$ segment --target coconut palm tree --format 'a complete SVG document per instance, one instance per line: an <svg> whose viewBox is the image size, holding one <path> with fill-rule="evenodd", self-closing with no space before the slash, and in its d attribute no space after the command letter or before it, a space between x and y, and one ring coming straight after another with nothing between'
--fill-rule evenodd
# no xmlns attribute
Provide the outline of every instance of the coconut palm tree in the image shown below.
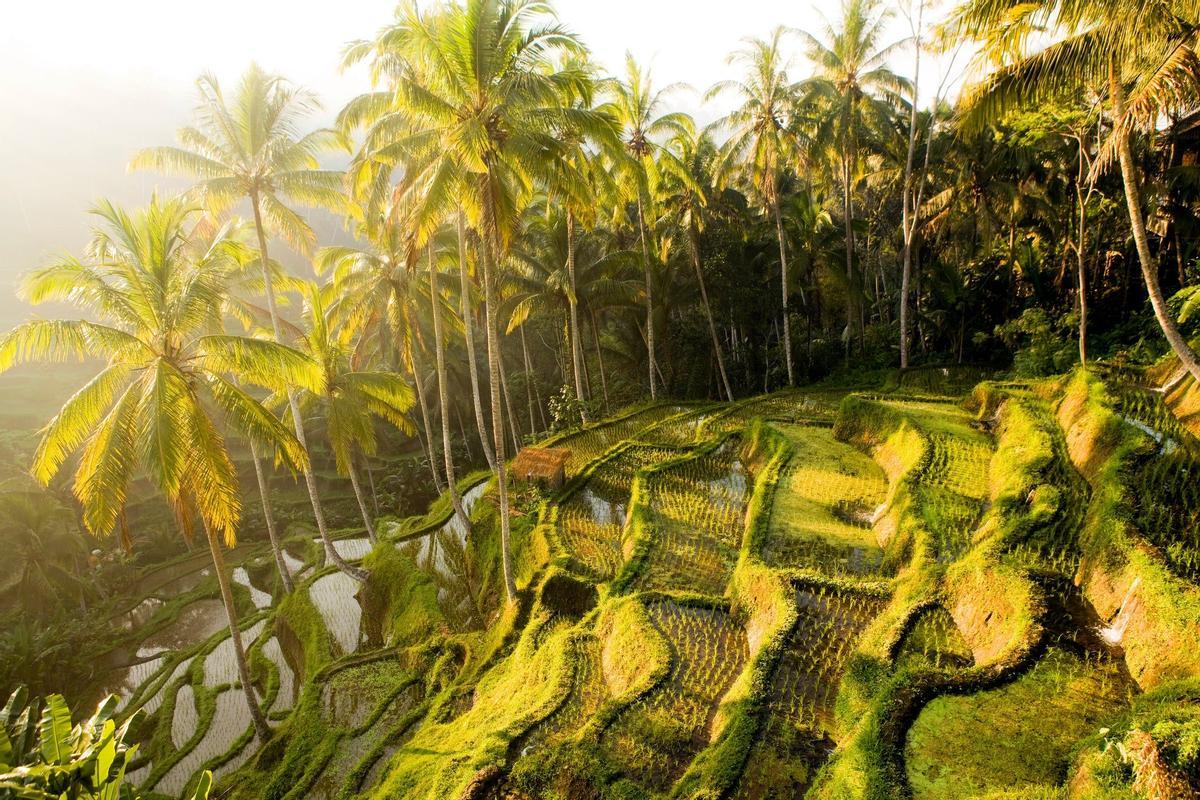
<svg viewBox="0 0 1200 800"><path fill-rule="evenodd" d="M421 445L429 447L430 471L438 492L446 488L439 466L421 359L426 343L424 310L428 295L419 270L420 251L411 222L411 204L400 198L382 210L374 211L354 205L354 215L358 220L357 230L361 245L332 246L319 249L313 262L318 274L330 273L338 294L329 304L338 326L357 333L360 352L373 343L381 361L396 370L411 373L417 394L424 437Z"/></svg>
<svg viewBox="0 0 1200 800"><path fill-rule="evenodd" d="M421 186L414 216L422 239L461 209L477 236L485 304L493 437L501 522L502 560L508 600L515 599L516 587L511 568L509 502L505 461L506 439L501 400L501 371L496 298L498 271L518 232L521 215L532 199L534 181L547 179L556 161L566 156L568 148L553 133L569 128L587 133L602 121L595 111L564 106L563 98L582 91L589 76L574 67L555 67L559 56L583 52L578 40L557 22L549 5L537 0L469 0L462 6L441 6L422 14L411 2L398 8L396 24L381 34L375 47L359 50L365 57L371 49L379 63L407 65L387 77L394 89L391 102L367 116L377 129L366 134L375 151L386 158L390 148L402 151L407 181ZM404 112L412 123L397 124L391 112Z"/></svg>
<svg viewBox="0 0 1200 800"><path fill-rule="evenodd" d="M717 157L717 150L710 137L706 135L678 135L669 140L663 161L671 161L675 168L664 171L664 179L660 187L659 204L664 207L685 240L689 258L697 283L722 384L727 400L732 402L734 398L705 283L700 244L708 200L706 189L712 182L714 163Z"/></svg>
<svg viewBox="0 0 1200 800"><path fill-rule="evenodd" d="M661 140L670 136L690 133L695 128L692 118L680 112L662 112L668 94L682 87L677 83L655 90L650 70L639 66L631 54L626 54L626 74L624 80L610 83L611 100L601 108L603 112L617 121L627 157L616 162L634 196L645 283L646 327L645 334L648 357L649 385L652 399L657 398L656 377L658 371L655 350L654 310L651 247L647 238L646 205L657 177L655 156L662 148Z"/></svg>
<svg viewBox="0 0 1200 800"><path fill-rule="evenodd" d="M1200 57L1197 53L1200 31L1194 23L1198 7L1189 0L1169 0L1157 3L1113 2L1109 0L1036 0L1018 3L1013 0L968 0L957 9L951 22L952 29L985 42L984 55L1000 65L968 91L966 98L974 123L999 117L1016 106L1033 105L1066 93L1098 92L1106 98L1113 126L1101 151L1094 174L1117 162L1122 176L1127 208L1144 283L1156 318L1172 350L1193 378L1200 381L1200 359L1185 339L1169 309L1159 283L1159 265L1150 247L1143 206L1141 181L1133 156L1133 134L1154 126L1162 114L1192 108L1200 94Z"/></svg>
<svg viewBox="0 0 1200 800"><path fill-rule="evenodd" d="M350 479L369 539L374 543L376 536L374 525L357 473L354 456L356 451L371 457L376 452L377 440L374 425L376 419L382 420L409 434L416 432L407 415L414 403L413 389L396 373L360 369L354 351L354 329L347 326L336 328L328 310L329 301L337 287L334 283L321 288L309 282L303 290L305 332L298 342L298 349L307 354L321 372L321 392L306 392L300 396L300 409L315 406L326 422L326 432L338 472Z"/></svg>
<svg viewBox="0 0 1200 800"><path fill-rule="evenodd" d="M781 210L780 179L788 164L800 155L801 145L791 120L796 104L796 90L788 75L791 64L783 49L788 30L782 26L776 28L767 39L747 39L745 47L729 55L727 63L744 68L745 78L717 83L708 92L709 99L730 91L740 98L740 106L715 124L716 128L726 130L730 135L721 148L718 178L721 183L736 173L758 198L764 209L773 218L780 258L783 314L783 337L788 383L794 386L795 378L789 310L790 288L787 251Z"/></svg>
<svg viewBox="0 0 1200 800"><path fill-rule="evenodd" d="M255 695L247 664L222 547L235 545L241 510L239 484L221 427L268 448L276 448L291 465L305 468L308 456L297 438L243 389L238 381L281 392L291 385L321 391L321 376L304 354L275 342L220 333L218 322L232 262L224 232L209 240L194 235L195 207L181 199L153 200L146 209L131 213L103 201L93 211L102 220L83 259L67 258L30 274L22 286L23 297L33 303L62 300L78 307L88 320L34 320L18 326L0 340L0 371L24 362L93 358L106 362L99 372L70 398L45 428L33 462L32 474L44 486L72 454L79 452L73 485L87 530L100 537L119 529L128 542L124 510L129 486L140 470L166 496L187 539L192 538L197 517L206 537L226 612L239 675L256 731L263 741L270 732Z"/></svg>
<svg viewBox="0 0 1200 800"><path fill-rule="evenodd" d="M840 26L826 22L820 39L808 33L801 34L807 45L807 54L818 74L798 85L809 101L820 103L822 120L816 138L836 149L840 160L847 291L845 348L848 361L856 306L855 277L854 189L859 177L859 163L863 141L869 128L882 129L891 122L893 109L903 106L902 95L910 89L908 82L890 69L886 63L898 45L882 43L891 14L882 8L880 0L844 0Z"/></svg>
<svg viewBox="0 0 1200 800"><path fill-rule="evenodd" d="M32 492L6 492L0 496L0 524L3 528L9 568L0 586L0 598L17 598L28 610L48 612L65 606L64 600L81 602L85 599L84 585L79 576L80 566L86 563L87 552L67 508L47 496Z"/></svg>
<svg viewBox="0 0 1200 800"><path fill-rule="evenodd" d="M296 131L303 117L319 107L313 95L252 64L244 75L231 102L227 101L215 76L206 73L196 81L200 100L196 125L178 130L179 147L156 147L141 151L131 160L131 169L149 168L199 179L194 191L214 214L226 211L239 201L248 200L253 214L265 298L275 339L282 344L290 341L277 307L274 282L269 268L268 231L282 236L291 246L305 253L312 249L316 234L288 202L339 209L344 205L342 172L319 169L319 154L346 144L338 132L322 128L300 136ZM307 468L304 477L314 517L329 559L344 572L363 581L366 573L346 563L334 549L313 472ZM307 448L307 438L294 396L288 401L297 439Z"/></svg>

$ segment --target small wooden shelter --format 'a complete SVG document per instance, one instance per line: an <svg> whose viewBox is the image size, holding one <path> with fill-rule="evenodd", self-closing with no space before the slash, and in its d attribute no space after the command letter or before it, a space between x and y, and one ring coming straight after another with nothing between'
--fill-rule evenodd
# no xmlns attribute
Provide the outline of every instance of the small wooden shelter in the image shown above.
<svg viewBox="0 0 1200 800"><path fill-rule="evenodd" d="M548 488L552 490L561 488L565 480L565 468L571 454L569 450L557 448L526 447L519 452L511 463L511 473L516 479Z"/></svg>

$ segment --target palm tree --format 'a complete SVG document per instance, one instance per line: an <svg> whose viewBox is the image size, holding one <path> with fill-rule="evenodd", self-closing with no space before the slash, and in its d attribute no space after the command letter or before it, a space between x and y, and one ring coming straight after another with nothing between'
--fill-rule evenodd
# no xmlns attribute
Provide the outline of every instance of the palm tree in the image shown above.
<svg viewBox="0 0 1200 800"><path fill-rule="evenodd" d="M811 99L823 104L824 118L817 136L835 147L840 156L847 293L845 350L848 361L856 300L855 281L854 187L859 177L859 159L865 130L871 127L882 128L890 121L892 109L902 106L901 94L909 89L908 83L889 69L886 63L897 45L882 45L889 13L881 9L880 0L844 0L840 28L826 23L821 39L803 32L809 56L816 66L817 75L799 85Z"/></svg>
<svg viewBox="0 0 1200 800"><path fill-rule="evenodd" d="M419 264L420 253L411 217L413 206L402 197L381 210L374 211L355 205L352 210L358 220L357 233L362 245L331 246L319 249L313 264L318 274L330 273L338 294L329 305L338 325L359 334L359 350L373 342L383 363L411 374L417 394L424 436L421 444L428 447L430 472L438 492L446 489L439 466L424 380L425 376L421 356L426 340L423 312L428 292L420 279Z"/></svg>
<svg viewBox="0 0 1200 800"><path fill-rule="evenodd" d="M649 69L640 68L631 54L626 54L626 80L610 84L612 98L601 110L617 121L627 158L621 160L617 165L625 167L626 176L635 196L639 241L642 252L645 283L646 327L645 333L648 358L649 385L652 399L657 398L656 375L658 368L655 351L653 284L649 243L647 239L646 204L657 176L655 157L663 146L654 140L690 132L695 128L691 118L680 112L660 112L667 96L681 86L674 84L655 90Z"/></svg>
<svg viewBox="0 0 1200 800"><path fill-rule="evenodd" d="M181 199L155 200L144 210L132 214L103 201L93 211L101 220L84 260L68 258L31 274L22 285L23 297L33 303L64 301L79 307L90 320L35 320L22 324L0 339L0 371L25 362L96 358L107 364L68 400L44 430L33 461L32 475L45 486L73 453L79 452L73 490L83 507L83 523L94 536L110 535L118 527L128 541L124 510L129 486L140 468L169 500L185 538L192 539L196 516L203 527L228 620L241 684L260 741L271 733L254 694L221 545L235 545L242 504L236 474L220 425L264 447L276 448L292 466L306 467L308 456L298 440L234 380L278 391L297 384L321 392L320 376L306 356L276 342L217 333L231 259L223 233L208 241L194 235L192 221L198 209Z"/></svg>
<svg viewBox="0 0 1200 800"><path fill-rule="evenodd" d="M239 268L229 281L225 298L225 311L227 315L239 320L249 333L253 334L261 328L262 321L269 315L249 298L262 295L262 272L258 267L257 258L251 249L238 247L237 252ZM292 593L294 586L292 576L286 562L270 497L269 476L257 443L252 440L248 442L269 541L284 593ZM299 282L287 274L279 264L273 261L269 265L274 286L295 290L299 288ZM241 224L237 223L231 229L231 238L240 244L241 240L240 233Z"/></svg>
<svg viewBox="0 0 1200 800"><path fill-rule="evenodd" d="M782 26L776 28L768 39L748 39L744 48L731 54L726 63L742 66L747 74L742 80L717 83L707 94L711 98L728 91L736 92L742 102L738 108L716 123L716 127L729 131L730 135L722 147L718 176L722 181L733 171L738 171L760 200L765 210L773 217L780 257L783 317L783 335L788 383L794 386L795 380L789 310L790 289L786 242L781 211L780 178L788 162L796 158L800 151L796 128L790 124L796 103L795 86L789 81L788 70L791 66L782 49L788 30Z"/></svg>
<svg viewBox="0 0 1200 800"><path fill-rule="evenodd" d="M705 284L699 237L704 227L708 199L705 187L710 185L718 150L708 135L677 135L669 141L663 160L671 162L675 168L664 171L664 180L660 188L660 203L674 219L686 242L688 254L698 286L721 381L727 400L733 402L734 396L726 368L723 350L718 337L715 320Z"/></svg>
<svg viewBox="0 0 1200 800"><path fill-rule="evenodd" d="M462 6L442 6L423 14L410 2L398 8L396 24L381 34L375 46L359 48L362 55L373 49L379 65L404 64L388 76L395 91L389 104L377 103L373 116L363 114L376 128L366 134L376 153L388 158L390 149L399 150L407 170L406 182L418 187L415 218L422 239L461 209L477 236L485 305L493 436L501 526L502 558L507 596L511 602L517 592L511 564L505 429L501 399L501 371L496 298L498 271L518 232L521 215L531 200L534 181L548 178L554 164L567 155L567 148L553 133L569 128L587 134L600 124L601 116L590 110L565 106L562 98L582 93L589 76L574 67L555 67L557 57L583 51L576 38L558 23L550 7L539 0L469 0ZM409 120L400 125L394 118L399 111Z"/></svg>
<svg viewBox="0 0 1200 800"><path fill-rule="evenodd" d="M434 242L432 240L426 244L429 276L430 307L434 333L435 360L444 462L447 486L454 513L464 531L470 532L470 522L457 487L450 426L450 410L445 351L445 341L443 333L441 307L443 300L438 283L439 265Z"/></svg>
<svg viewBox="0 0 1200 800"><path fill-rule="evenodd" d="M0 522L5 532L9 569L0 587L0 598L14 597L20 599L26 609L48 611L64 607L63 597L82 602L84 598L84 585L79 576L79 567L86 561L87 553L67 509L47 496L30 492L7 492L0 496Z"/></svg>
<svg viewBox="0 0 1200 800"><path fill-rule="evenodd" d="M327 435L338 472L349 478L370 540L375 541L375 529L357 473L354 456L355 450L371 457L376 453L377 441L374 426L375 419L386 421L405 433L416 432L407 414L414 404L413 391L397 373L359 369L354 356L353 327L334 328L327 307L336 283L322 288L310 283L305 286L304 333L299 342L299 349L310 357L320 370L322 391L305 393L301 400L310 400L325 418ZM302 412L306 403L300 402Z"/></svg>
<svg viewBox="0 0 1200 800"><path fill-rule="evenodd" d="M970 90L966 98L975 122L997 118L1015 106L1032 105L1067 92L1105 92L1112 117L1112 129L1098 159L1096 173L1116 160L1121 172L1133 236L1144 281L1156 319L1174 353L1193 378L1200 381L1200 358L1186 341L1168 307L1159 283L1157 260L1151 252L1144 214L1140 180L1134 160L1132 136L1137 130L1153 126L1162 114L1192 107L1200 93L1200 58L1196 51L1200 30L1188 22L1196 18L1195 2L1172 0L1151 4L1117 0L1036 0L1018 4L1011 0L968 0L955 12L953 28L986 42L985 55L999 59L1000 66Z"/></svg>
<svg viewBox="0 0 1200 800"><path fill-rule="evenodd" d="M200 179L194 190L214 213L225 211L238 201L249 200L253 214L265 297L275 339L282 344L289 340L277 306L268 248L267 227L303 253L310 251L316 235L304 219L287 205L287 201L332 208L343 207L342 172L318 169L320 153L345 144L338 132L322 128L303 135L295 134L302 117L319 107L312 95L252 64L245 74L231 102L227 102L215 76L205 74L197 80L200 103L197 113L198 126L182 128L177 134L181 147L155 147L136 154L130 168L150 168ZM346 563L334 549L312 469L305 469L304 477L315 520L329 559L344 572L362 580L366 573ZM297 439L307 449L307 438L294 393L288 400Z"/></svg>

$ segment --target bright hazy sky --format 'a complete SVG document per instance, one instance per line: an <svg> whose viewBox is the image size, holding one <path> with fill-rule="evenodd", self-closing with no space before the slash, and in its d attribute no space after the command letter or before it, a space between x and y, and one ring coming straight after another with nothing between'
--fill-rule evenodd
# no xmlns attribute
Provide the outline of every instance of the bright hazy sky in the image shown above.
<svg viewBox="0 0 1200 800"><path fill-rule="evenodd" d="M0 318L10 306L12 279L58 252L77 250L86 239L86 208L101 195L127 204L141 204L155 186L176 188L157 175L125 172L129 156L141 146L172 142L174 130L186 122L193 103L193 80L201 71L213 70L224 83L232 84L251 59L319 93L330 116L349 98L368 87L362 73L338 74L341 45L350 40L369 37L392 17L390 0L203 0L26 0L7 4L0 35ZM626 50L653 66L656 83L685 82L702 89L733 74L723 59L745 36L762 36L779 24L820 32L824 17L837 20L839 1L825 0L555 0L561 19L584 38L604 67L620 70ZM708 121L721 109L700 110L698 96L682 93L674 103ZM891 24L895 41L908 35L908 21L898 15ZM911 52L903 51L893 68L911 75ZM923 78L927 97L936 89L932 67ZM795 75L803 75L807 67L798 58Z"/></svg>

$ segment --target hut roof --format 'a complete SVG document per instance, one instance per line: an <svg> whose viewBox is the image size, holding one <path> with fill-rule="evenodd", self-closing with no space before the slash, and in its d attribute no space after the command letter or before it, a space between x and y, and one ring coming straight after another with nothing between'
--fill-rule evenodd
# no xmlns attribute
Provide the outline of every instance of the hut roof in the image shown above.
<svg viewBox="0 0 1200 800"><path fill-rule="evenodd" d="M569 459L571 454L569 450L560 448L550 448L528 447L521 450L514 459L511 466L512 473L519 478L533 477L546 478L553 478L560 474Z"/></svg>

